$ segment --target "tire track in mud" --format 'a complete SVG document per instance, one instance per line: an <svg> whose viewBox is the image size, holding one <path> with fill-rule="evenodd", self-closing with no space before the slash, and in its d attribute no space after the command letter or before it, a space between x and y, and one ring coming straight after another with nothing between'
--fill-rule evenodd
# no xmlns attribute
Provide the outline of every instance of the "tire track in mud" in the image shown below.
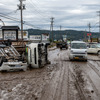
<svg viewBox="0 0 100 100"><path fill-rule="evenodd" d="M85 93L83 84L85 83L82 84L82 83L84 80L81 76L81 71L80 70L76 72L77 71L74 71L78 69L74 69L74 66L77 66L70 63L71 68L70 66L69 71L71 75L71 76L74 81L75 86L78 92L79 96L80 99L78 100L87 100L87 95ZM78 75L77 76L77 74L78 74Z"/></svg>
<svg viewBox="0 0 100 100"><path fill-rule="evenodd" d="M42 91L40 100L54 100L54 96L56 92L57 87L59 80L59 78L61 74L61 72L59 70L55 72L52 78L49 82L49 83L45 85L43 91ZM60 62L60 68L62 66Z"/></svg>
<svg viewBox="0 0 100 100"><path fill-rule="evenodd" d="M91 79L89 75L88 76L86 72L85 74L87 75L87 77L93 88L93 89L97 95L98 96L98 100L99 100L100 96L100 95L96 87Z"/></svg>
<svg viewBox="0 0 100 100"><path fill-rule="evenodd" d="M88 62L87 63L80 63L80 62L78 62L77 63L75 62L74 64L79 66L79 68L81 68L83 73L84 73L84 78L85 78L85 80L87 80L86 83L89 84L90 87L91 87L91 89L88 89L88 87L86 86L87 87L87 91L89 91L89 94L91 98L90 100L92 100L93 99L93 100L99 100L100 99L100 91L98 91L98 88L97 88L98 86L96 86L96 84L95 84L95 80L93 79L93 77L91 77L92 75L91 69L93 71L93 69L88 65ZM89 73L89 70L91 73ZM95 99L95 98L97 98ZM92 93L91 93L92 92ZM94 98L94 99L93 98ZM88 100L88 99L87 99Z"/></svg>
<svg viewBox="0 0 100 100"><path fill-rule="evenodd" d="M96 80L93 80L93 77L89 79L92 84L93 87L96 93L99 98L98 100L100 99L100 90L99 86L100 88L99 82L100 84L100 70L97 68L96 67L93 62L90 63L89 61L88 66L89 67L92 69L92 72L93 70L95 74L95 78ZM91 75L89 73L88 78L94 75L92 75L94 73L91 73ZM96 77L97 74L98 77ZM95 81L97 80L97 82ZM98 82L98 86L97 84ZM98 65L98 64L97 63L97 65ZM86 72L86 74L87 74L87 73Z"/></svg>
<svg viewBox="0 0 100 100"><path fill-rule="evenodd" d="M65 67L63 67L63 63L61 62L62 63L60 75L58 82L57 89L56 87L56 92L54 96L54 99L52 100L64 100L60 98L62 98L62 90L63 86L64 82L63 84L65 73L66 69L65 71Z"/></svg>
<svg viewBox="0 0 100 100"><path fill-rule="evenodd" d="M100 79L100 73L96 67L90 63L87 64L91 67L91 69L95 70L94 71L99 77Z"/></svg>
<svg viewBox="0 0 100 100"><path fill-rule="evenodd" d="M100 70L97 68L95 67L97 66L92 64L94 63L88 62L88 65L96 72L94 73L98 73L97 74L100 78Z"/></svg>
<svg viewBox="0 0 100 100"><path fill-rule="evenodd" d="M100 69L100 62L96 61L97 64Z"/></svg>
<svg viewBox="0 0 100 100"><path fill-rule="evenodd" d="M67 92L68 84L67 86L68 76L68 68L67 67L69 66L65 66L67 65L62 63L64 62L60 60L67 57L64 57L64 54L67 52L60 52L62 53L58 53L58 59L55 61L58 63L58 67L59 69L55 72L53 77L48 84L47 83L45 87L47 87L43 89L40 100L66 100L67 97L68 99L67 95L68 91Z"/></svg>

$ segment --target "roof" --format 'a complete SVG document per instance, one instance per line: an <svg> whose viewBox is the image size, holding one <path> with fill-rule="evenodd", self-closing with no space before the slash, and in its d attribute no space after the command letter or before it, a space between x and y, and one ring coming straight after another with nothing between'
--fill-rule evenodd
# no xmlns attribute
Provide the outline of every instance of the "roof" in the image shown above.
<svg viewBox="0 0 100 100"><path fill-rule="evenodd" d="M8 29L12 30L15 29L19 29L19 27L17 26L2 26L1 29Z"/></svg>

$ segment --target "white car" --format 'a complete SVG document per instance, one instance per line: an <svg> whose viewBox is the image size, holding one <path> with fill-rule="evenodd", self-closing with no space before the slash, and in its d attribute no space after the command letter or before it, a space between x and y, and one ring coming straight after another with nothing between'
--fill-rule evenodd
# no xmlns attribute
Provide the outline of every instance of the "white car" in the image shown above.
<svg viewBox="0 0 100 100"><path fill-rule="evenodd" d="M87 49L87 53L92 53L100 55L100 44L91 44L89 48Z"/></svg>
<svg viewBox="0 0 100 100"><path fill-rule="evenodd" d="M71 44L69 55L69 59L72 60L76 59L77 60L83 60L87 61L87 46L85 42L81 41L72 41Z"/></svg>
<svg viewBox="0 0 100 100"><path fill-rule="evenodd" d="M0 67L0 71L10 71L21 70L26 71L27 69L27 63L24 63L20 61L21 62L3 62L3 63Z"/></svg>

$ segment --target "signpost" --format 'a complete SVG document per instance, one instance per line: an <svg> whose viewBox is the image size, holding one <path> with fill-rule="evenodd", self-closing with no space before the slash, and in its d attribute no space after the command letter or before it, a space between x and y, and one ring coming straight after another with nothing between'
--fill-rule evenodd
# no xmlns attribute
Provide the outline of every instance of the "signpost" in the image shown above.
<svg viewBox="0 0 100 100"><path fill-rule="evenodd" d="M89 37L89 41L90 43L90 39L91 33L87 33L87 36Z"/></svg>
<svg viewBox="0 0 100 100"><path fill-rule="evenodd" d="M42 36L42 41L49 41L49 34L47 33L43 33Z"/></svg>

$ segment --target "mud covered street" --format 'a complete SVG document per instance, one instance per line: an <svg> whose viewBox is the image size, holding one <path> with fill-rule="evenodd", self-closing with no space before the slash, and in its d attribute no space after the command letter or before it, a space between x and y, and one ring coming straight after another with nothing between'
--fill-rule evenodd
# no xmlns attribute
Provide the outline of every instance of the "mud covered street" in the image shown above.
<svg viewBox="0 0 100 100"><path fill-rule="evenodd" d="M47 65L44 67L40 69L32 69L25 72L19 71L21 72L14 72L0 73L0 100L100 100L100 57L96 55L88 55L88 60L87 62L81 61L69 61L68 54L68 50L64 50L54 49L49 51L49 59L51 62L51 64Z"/></svg>

